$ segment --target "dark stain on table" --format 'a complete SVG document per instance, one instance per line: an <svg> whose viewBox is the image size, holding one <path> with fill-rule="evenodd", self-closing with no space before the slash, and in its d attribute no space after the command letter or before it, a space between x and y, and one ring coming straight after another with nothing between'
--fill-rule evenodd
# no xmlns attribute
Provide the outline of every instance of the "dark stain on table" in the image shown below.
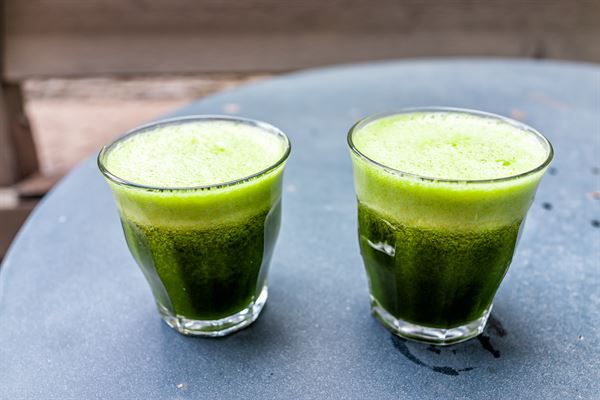
<svg viewBox="0 0 600 400"><path fill-rule="evenodd" d="M458 369L452 367L446 366L440 366L430 365L424 362L412 353L408 347L405 339L403 339L391 333L391 339L394 346L404 356L410 361L419 366L424 367L438 373L451 376L458 376L462 372L472 371L475 367L469 367ZM436 354L440 354L441 350L437 348Z"/></svg>
<svg viewBox="0 0 600 400"><path fill-rule="evenodd" d="M393 346L405 357L414 364L431 370L435 372L451 376L458 376L462 372L467 372L475 369L475 367L455 368L447 366L436 366L425 362L415 355L409 348L407 340L392 334L391 338ZM496 359L500 358L501 354L499 350L495 348L492 342L491 336L496 336L500 338L505 337L508 333L500 321L492 315L487 322L486 333L479 335L476 339L481 344L482 348L488 352ZM438 355L442 354L442 347L433 345L429 345L423 349ZM454 355L458 354L456 348L448 350Z"/></svg>
<svg viewBox="0 0 600 400"><path fill-rule="evenodd" d="M501 338L506 336L508 332L507 332L500 321L491 314L487 322L486 331L489 334L483 333L477 337L477 339L483 348L491 354L495 358L500 358L501 354L492 344L491 335L494 335Z"/></svg>
<svg viewBox="0 0 600 400"><path fill-rule="evenodd" d="M487 323L487 329L494 334L499 337L505 337L508 333L499 320L492 315L490 315L490 316Z"/></svg>
<svg viewBox="0 0 600 400"><path fill-rule="evenodd" d="M477 339L485 350L492 354L494 358L500 358L500 351L495 349L492 344L489 336L482 334L477 337Z"/></svg>

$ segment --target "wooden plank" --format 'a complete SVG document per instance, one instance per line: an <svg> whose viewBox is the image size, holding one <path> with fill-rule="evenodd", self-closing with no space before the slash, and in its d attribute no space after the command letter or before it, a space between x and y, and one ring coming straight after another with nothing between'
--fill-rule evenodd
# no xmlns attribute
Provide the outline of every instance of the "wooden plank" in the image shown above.
<svg viewBox="0 0 600 400"><path fill-rule="evenodd" d="M23 107L23 99L20 84L1 83L0 88L0 186L4 186L12 184L25 177L37 171L38 167L37 155L30 126L25 114Z"/></svg>
<svg viewBox="0 0 600 400"><path fill-rule="evenodd" d="M35 173L15 185L18 196L21 200L26 199L41 199L63 176L58 174L52 175L46 175L39 173Z"/></svg>
<svg viewBox="0 0 600 400"><path fill-rule="evenodd" d="M312 0L292 1L270 0L136 0L6 0L6 30L8 34L45 34L61 32L65 34L199 32L214 34L239 33L303 33L308 31L354 33L465 29L470 30L548 30L597 29L597 19L600 6L596 0L379 0L375 2L367 0Z"/></svg>
<svg viewBox="0 0 600 400"><path fill-rule="evenodd" d="M381 0L376 3L364 0L331 0L327 2L312 0L283 2L275 0L224 1L210 0L141 1L99 0L78 1L70 0L6 0L6 27L4 73L8 80L16 81L35 76L56 76L180 72L219 72L282 71L328 64L390 58L432 56L537 56L583 60L600 62L600 1L576 0L501 1L463 0L438 1L434 0Z"/></svg>
<svg viewBox="0 0 600 400"><path fill-rule="evenodd" d="M82 76L112 74L222 72L278 72L331 64L408 57L465 56L540 57L600 62L600 33L556 34L537 34L481 32L476 34L463 32L423 33L367 35L360 36L308 34L296 36L276 36L212 37L206 40L201 37L155 35L127 37L107 36L88 38L80 36L22 37L12 40L6 67L6 79L17 81L32 77L55 76Z"/></svg>

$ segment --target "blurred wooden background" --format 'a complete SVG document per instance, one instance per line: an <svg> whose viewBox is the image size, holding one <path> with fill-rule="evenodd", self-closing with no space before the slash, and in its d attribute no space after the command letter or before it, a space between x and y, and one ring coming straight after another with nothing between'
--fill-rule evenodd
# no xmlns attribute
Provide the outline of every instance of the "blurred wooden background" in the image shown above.
<svg viewBox="0 0 600 400"><path fill-rule="evenodd" d="M202 95L261 76L314 66L392 58L451 56L486 56L550 58L600 62L600 0L331 0L327 1L307 0L288 1L266 0L1 0L0 93L0 257L20 224L37 201L57 178L40 166L40 155L61 151L60 145L49 151L39 144L46 144L46 130L51 131L50 117L59 122L60 135L70 135L67 121L94 132L90 123L82 125L80 116L108 105L112 117L98 117L92 124L108 127L128 112L127 123L137 124ZM179 87L179 97L154 89L148 90L164 102L150 109L137 105L138 97L131 97L131 82L146 82L149 87ZM70 108L59 109L38 100L56 93L57 84L73 100ZM124 83L130 96L119 97ZM80 159L91 149L82 145ZM97 145L88 131L87 142ZM91 107L84 111L81 103L89 103ZM167 81L157 78L169 74ZM181 89L186 85L196 90ZM99 97L107 101L97 104Z"/></svg>
<svg viewBox="0 0 600 400"><path fill-rule="evenodd" d="M479 55L539 57L600 61L600 2L587 0L327 0L173 0L169 1L149 0L6 0L5 19L4 75L8 81L18 81L31 76L39 76L208 71L282 71L327 64L397 57Z"/></svg>

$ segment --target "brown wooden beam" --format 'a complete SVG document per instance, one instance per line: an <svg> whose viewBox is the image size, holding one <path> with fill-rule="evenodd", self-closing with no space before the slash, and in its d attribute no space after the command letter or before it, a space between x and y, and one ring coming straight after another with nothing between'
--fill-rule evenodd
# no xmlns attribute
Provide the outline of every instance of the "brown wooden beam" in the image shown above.
<svg viewBox="0 0 600 400"><path fill-rule="evenodd" d="M5 0L0 0L0 186L7 186L15 183L38 169L38 161L30 126L25 114L22 91L20 83L7 83L5 79L6 44L7 30L7 11L8 5Z"/></svg>
<svg viewBox="0 0 600 400"><path fill-rule="evenodd" d="M20 84L6 83L0 84L0 186L12 185L20 180L37 171L38 167L38 163L37 154L30 126L23 107L23 98Z"/></svg>
<svg viewBox="0 0 600 400"><path fill-rule="evenodd" d="M600 0L382 0L375 2L367 0L313 0L291 1L269 0L181 0L171 1L149 0L140 1L126 0L6 0L6 57L4 61L4 79L17 81L36 76L72 76L83 75L197 72L247 72L266 71L277 72L322 65L390 58L442 56L490 56L559 58L600 62Z"/></svg>

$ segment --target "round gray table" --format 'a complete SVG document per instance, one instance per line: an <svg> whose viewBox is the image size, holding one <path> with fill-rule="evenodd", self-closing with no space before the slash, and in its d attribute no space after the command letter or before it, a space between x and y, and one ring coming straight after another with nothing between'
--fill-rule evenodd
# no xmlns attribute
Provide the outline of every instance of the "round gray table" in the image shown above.
<svg viewBox="0 0 600 400"><path fill-rule="evenodd" d="M271 122L289 135L294 146L285 179L283 226L269 276L269 301L259 320L250 328L223 339L186 338L166 326L158 317L147 283L127 250L111 195L91 158L65 178L40 204L19 234L0 271L0 399L69 399L324 398L347 399L452 398L596 398L600 397L600 70L598 66L572 63L465 59L376 63L305 71L250 85L201 100L174 115L236 111L240 115ZM396 339L370 316L366 281L357 245L355 200L345 132L360 117L384 110L429 104L481 109L521 119L545 133L555 145L556 158L539 190L513 264L497 295L492 317L482 337L442 349Z"/></svg>

